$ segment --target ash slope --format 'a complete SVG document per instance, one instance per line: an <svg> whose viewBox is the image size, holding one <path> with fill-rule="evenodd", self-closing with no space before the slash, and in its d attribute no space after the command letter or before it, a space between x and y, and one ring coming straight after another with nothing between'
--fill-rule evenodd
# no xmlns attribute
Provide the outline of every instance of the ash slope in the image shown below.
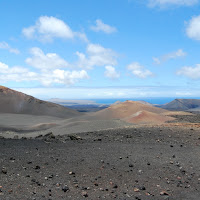
<svg viewBox="0 0 200 200"><path fill-rule="evenodd" d="M57 104L40 100L31 96L25 94L2 86L0 86L0 113L24 114L33 115L42 115L58 117L63 118L69 118L74 117L80 115L80 113L76 111Z"/></svg>
<svg viewBox="0 0 200 200"><path fill-rule="evenodd" d="M50 118L48 123L45 115L44 117L40 116L41 123L38 123L38 120L33 120L35 122L30 124L30 122L27 123L27 119L31 119L28 121L32 121L34 117L30 115L20 115L8 114L5 119L5 114L0 116L0 126L2 131L4 131L1 135L5 137L13 137L17 134L19 134L19 137L35 137L39 135L44 135L48 133L48 132L52 132L56 135L62 135L81 132L85 132L98 131L107 129L120 128L129 126L133 126L135 124L162 124L175 119L165 115L168 111L153 106L138 102L131 101L127 101L122 103L111 105L110 107L100 111L92 113L89 113L68 119L55 119L54 123ZM6 130L8 131L10 130L9 134L7 134Z"/></svg>

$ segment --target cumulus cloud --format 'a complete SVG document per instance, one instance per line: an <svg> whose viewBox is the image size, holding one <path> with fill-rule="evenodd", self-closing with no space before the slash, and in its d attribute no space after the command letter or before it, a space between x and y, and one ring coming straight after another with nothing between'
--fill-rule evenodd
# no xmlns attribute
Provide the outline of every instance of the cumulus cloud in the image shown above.
<svg viewBox="0 0 200 200"><path fill-rule="evenodd" d="M8 43L4 42L0 42L0 49L5 49L9 51L10 53L19 54L20 52L18 49L14 48L11 47Z"/></svg>
<svg viewBox="0 0 200 200"><path fill-rule="evenodd" d="M182 75L187 77L191 79L199 79L200 77L200 64L198 64L194 67L188 66L183 67L179 70L177 71L177 75Z"/></svg>
<svg viewBox="0 0 200 200"><path fill-rule="evenodd" d="M44 73L41 73L39 79L38 77L38 81L42 83L42 85L46 86L50 86L56 84L70 86L68 85L72 85L82 80L90 78L89 77L89 76L85 70L78 71L72 70L74 71L64 70L57 69L52 71Z"/></svg>
<svg viewBox="0 0 200 200"><path fill-rule="evenodd" d="M30 52L32 56L32 57L26 59L26 63L33 67L37 68L41 70L45 70L58 68L62 68L69 67L69 66L68 62L63 59L58 55L55 53L49 53L45 54L40 48L34 47L35 48L31 48Z"/></svg>
<svg viewBox="0 0 200 200"><path fill-rule="evenodd" d="M192 6L198 3L200 1L198 0L148 0L148 5L151 7L159 7L174 6Z"/></svg>
<svg viewBox="0 0 200 200"><path fill-rule="evenodd" d="M40 48L34 47L35 48L31 48L30 52L32 56L32 57L26 59L26 63L31 66L39 70L37 81L38 81L43 84L41 85L49 86L55 84L67 85L71 85L74 84L80 80L84 79L88 79L89 77L86 71L85 70L75 71L77 70L70 71L72 70L65 70L65 68L67 68L71 67L69 63L58 55L59 54L53 53L49 53L45 54Z"/></svg>
<svg viewBox="0 0 200 200"><path fill-rule="evenodd" d="M55 70L48 72L44 73L44 72L39 75L41 76L37 79L45 86L50 86L54 84L68 85L72 85L79 81L83 79L88 79L89 77L86 71L85 70L77 71L71 71L67 70L55 69Z"/></svg>
<svg viewBox="0 0 200 200"><path fill-rule="evenodd" d="M120 76L120 72L119 74L113 66L105 66L105 70L106 69L104 74L105 76L106 77L112 79L118 79Z"/></svg>
<svg viewBox="0 0 200 200"><path fill-rule="evenodd" d="M11 81L21 82L23 81L36 80L38 76L37 75L35 72L32 72L25 68L17 66L11 67L10 67L4 63L0 62L0 81L4 82Z"/></svg>
<svg viewBox="0 0 200 200"><path fill-rule="evenodd" d="M89 27L92 28L90 29L96 32L103 32L107 34L110 34L117 31L118 30L114 27L109 25L102 22L102 20L98 19L96 21L96 25L94 26Z"/></svg>
<svg viewBox="0 0 200 200"><path fill-rule="evenodd" d="M129 65L127 67L128 70L131 71L132 74L139 78L140 78L144 79L148 77L153 76L153 73L150 71L144 68L143 66L136 62L134 62Z"/></svg>
<svg viewBox="0 0 200 200"><path fill-rule="evenodd" d="M193 17L188 23L186 29L186 33L188 37L193 39L196 40L200 40L200 14L199 16Z"/></svg>
<svg viewBox="0 0 200 200"><path fill-rule="evenodd" d="M32 81L36 81L40 83L45 86L50 86L55 84L64 85L72 85L79 81L84 79L88 79L89 77L86 71L84 70L77 71L73 70L73 71L57 69L50 69L45 71L41 70L34 72L26 68L18 66L10 67L4 63L0 62L0 81L3 82L16 81L14 82Z"/></svg>
<svg viewBox="0 0 200 200"><path fill-rule="evenodd" d="M101 45L97 44L88 44L86 51L87 55L84 54L79 52L76 52L76 56L77 55L79 59L77 65L77 66L82 68L91 69L95 66L115 65L117 64L117 54L111 49L102 47Z"/></svg>
<svg viewBox="0 0 200 200"><path fill-rule="evenodd" d="M85 34L84 33L74 32L71 29L65 22L57 18L50 16L41 16L36 22L36 24L34 25L23 29L22 32L25 37L29 39L37 39L41 41L47 42L51 42L54 38L71 39L75 38L73 37L78 37L83 40L87 41L87 38Z"/></svg>
<svg viewBox="0 0 200 200"><path fill-rule="evenodd" d="M185 52L181 49L180 49L174 52L169 53L158 58L156 57L153 58L155 64L160 64L169 60L178 58L183 57L184 57L188 54Z"/></svg>

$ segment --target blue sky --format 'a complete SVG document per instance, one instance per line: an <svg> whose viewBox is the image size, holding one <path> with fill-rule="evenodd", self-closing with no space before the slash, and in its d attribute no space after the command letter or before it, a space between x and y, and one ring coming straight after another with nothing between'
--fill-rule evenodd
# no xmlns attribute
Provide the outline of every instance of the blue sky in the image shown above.
<svg viewBox="0 0 200 200"><path fill-rule="evenodd" d="M200 97L200 92L199 88L200 80L200 0L83 0L75 0L71 1L61 0L34 0L26 1L0 0L1 16L0 25L1 29L0 36L0 84L43 99L54 98L76 99L109 98L131 98L154 97Z"/></svg>

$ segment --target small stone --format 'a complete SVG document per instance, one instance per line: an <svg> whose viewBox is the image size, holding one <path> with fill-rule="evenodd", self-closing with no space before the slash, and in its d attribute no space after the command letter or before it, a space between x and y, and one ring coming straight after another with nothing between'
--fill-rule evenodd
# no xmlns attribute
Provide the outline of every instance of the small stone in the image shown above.
<svg viewBox="0 0 200 200"><path fill-rule="evenodd" d="M74 187L78 188L80 186L78 184L74 184Z"/></svg>
<svg viewBox="0 0 200 200"><path fill-rule="evenodd" d="M5 174L7 174L7 170L4 166L2 169L2 173Z"/></svg>
<svg viewBox="0 0 200 200"><path fill-rule="evenodd" d="M41 167L37 165L35 168L35 170L39 170L40 168Z"/></svg>
<svg viewBox="0 0 200 200"><path fill-rule="evenodd" d="M83 191L82 194L83 197L88 197L88 195L86 191Z"/></svg>
<svg viewBox="0 0 200 200"><path fill-rule="evenodd" d="M129 167L133 167L133 164L129 164Z"/></svg>
<svg viewBox="0 0 200 200"><path fill-rule="evenodd" d="M141 191L137 188L132 189L135 191L133 192L137 192Z"/></svg>
<svg viewBox="0 0 200 200"><path fill-rule="evenodd" d="M139 187L139 190L145 190L147 189L143 186Z"/></svg>
<svg viewBox="0 0 200 200"><path fill-rule="evenodd" d="M166 196L165 195L169 196L169 194L165 191L164 191L160 192L161 197L162 196Z"/></svg>
<svg viewBox="0 0 200 200"><path fill-rule="evenodd" d="M12 138L14 139L18 139L20 138L16 135Z"/></svg>
<svg viewBox="0 0 200 200"><path fill-rule="evenodd" d="M70 175L75 175L75 172L70 171L69 174Z"/></svg>
<svg viewBox="0 0 200 200"><path fill-rule="evenodd" d="M66 185L62 187L62 191L66 192L69 191L69 187Z"/></svg>

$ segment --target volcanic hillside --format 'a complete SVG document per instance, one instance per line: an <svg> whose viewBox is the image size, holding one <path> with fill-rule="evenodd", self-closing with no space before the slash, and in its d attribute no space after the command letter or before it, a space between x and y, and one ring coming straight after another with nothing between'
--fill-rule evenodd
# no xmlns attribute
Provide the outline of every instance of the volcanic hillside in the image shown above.
<svg viewBox="0 0 200 200"><path fill-rule="evenodd" d="M162 106L163 109L171 110L184 111L194 109L199 109L200 111L200 100L198 99L177 99L173 100L173 101Z"/></svg>
<svg viewBox="0 0 200 200"><path fill-rule="evenodd" d="M8 113L19 114L40 115L44 115L57 117L64 118L69 118L77 116L81 113L78 112L73 110L57 104L40 100L31 96L25 94L2 86L0 86L0 113Z"/></svg>
<svg viewBox="0 0 200 200"><path fill-rule="evenodd" d="M108 119L106 120L113 119L119 119L123 120L127 122L136 123L162 123L173 120L174 118L166 116L165 115L166 110L152 106L153 105L145 104L140 102L134 101L124 101L126 102L111 105L110 107L103 110L99 111L94 114L94 117L96 117L100 119Z"/></svg>

